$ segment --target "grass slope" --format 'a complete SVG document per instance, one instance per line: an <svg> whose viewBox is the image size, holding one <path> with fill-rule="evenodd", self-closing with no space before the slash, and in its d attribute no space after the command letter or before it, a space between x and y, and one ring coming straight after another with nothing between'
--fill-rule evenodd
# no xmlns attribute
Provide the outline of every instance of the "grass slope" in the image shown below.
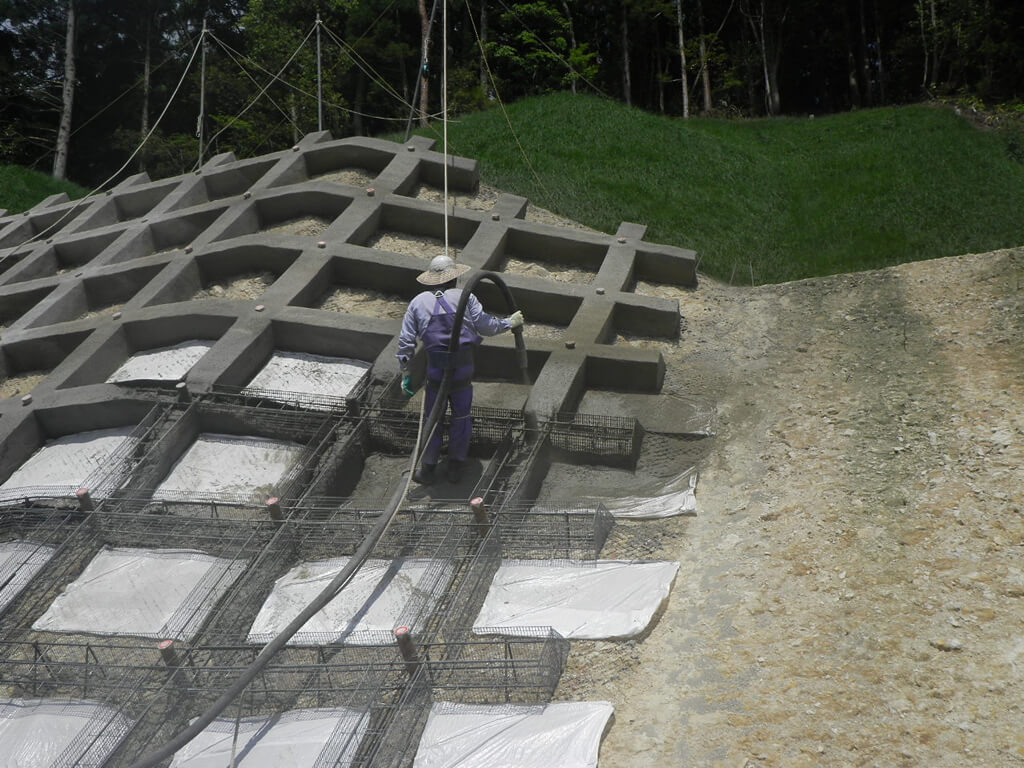
<svg viewBox="0 0 1024 768"><path fill-rule="evenodd" d="M7 209L9 213L19 213L29 209L51 195L66 192L73 200L83 196L89 191L71 182L59 181L44 173L13 165L2 165L0 169L0 209Z"/></svg>
<svg viewBox="0 0 1024 768"><path fill-rule="evenodd" d="M976 128L947 110L922 105L861 111L815 119L683 120L654 115L591 96L556 94L515 103L507 108L514 136L500 108L469 115L449 124L449 152L478 159L484 181L602 231L614 232L621 220L648 224L648 239L698 250L702 271L727 281L767 283L876 268L908 261L1024 245L1024 167L1013 150L1015 138ZM436 138L437 125L422 132Z"/></svg>

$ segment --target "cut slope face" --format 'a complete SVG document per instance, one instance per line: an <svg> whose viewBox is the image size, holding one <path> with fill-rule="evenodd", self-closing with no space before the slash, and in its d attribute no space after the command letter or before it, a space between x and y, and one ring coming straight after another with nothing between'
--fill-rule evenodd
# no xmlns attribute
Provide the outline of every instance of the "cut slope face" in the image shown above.
<svg viewBox="0 0 1024 768"><path fill-rule="evenodd" d="M681 441L705 437L664 418L665 350L679 343L680 301L636 290L638 285L695 287L695 253L644 241L645 227L625 222L612 234L561 225L528 208L527 200L480 187L476 162L441 155L422 137L402 145L366 138L336 140L320 132L287 150L248 160L218 155L193 174L155 181L139 174L97 198L45 200L29 218L0 217L0 324L0 556L10 582L0 596L0 685L47 680L45 693L70 699L94 693L130 721L147 713L119 754L127 763L188 722L354 558L387 499L407 483L423 395L402 399L395 350L407 303L424 288L415 280L433 256L446 252L471 269L462 282L487 271L499 275L527 319L525 357L508 334L487 339L475 353L477 392L469 457L459 473L440 471L435 487L415 487L357 575L282 651L281 669L265 673L201 739L199 752L180 751L174 765L204 765L241 746L244 761L279 762L294 751L305 760L374 765L410 764L433 699L451 697L469 704L548 704L568 650L551 613L533 612L528 623L494 618L475 636L472 626L505 559L576 568L567 580L591 577L615 521L603 502L652 465L659 471L617 514L651 517L694 513L694 474L679 482ZM644 601L618 600L624 621L578 636L624 636L651 631L676 569L669 563ZM635 529L614 537L613 554L642 570L666 564L634 562L650 553L649 537ZM473 290L489 313L510 315L505 293L485 279ZM589 727L585 752L594 755L611 708L602 704ZM54 518L44 537L32 516L42 510ZM585 469L619 473L602 486ZM180 681L196 695L174 697ZM645 428L664 433L644 442Z"/></svg>

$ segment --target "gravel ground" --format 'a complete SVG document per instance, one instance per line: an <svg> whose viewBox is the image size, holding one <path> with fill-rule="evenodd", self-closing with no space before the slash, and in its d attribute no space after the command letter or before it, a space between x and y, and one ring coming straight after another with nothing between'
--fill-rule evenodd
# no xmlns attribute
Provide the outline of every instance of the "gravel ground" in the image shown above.
<svg viewBox="0 0 1024 768"><path fill-rule="evenodd" d="M277 279L277 275L268 271L236 275L230 280L212 284L206 288L195 293L190 299L214 298L240 300L254 300L260 297L273 282Z"/></svg>
<svg viewBox="0 0 1024 768"><path fill-rule="evenodd" d="M318 235L325 231L332 222L330 220L320 217L305 217L281 222L273 226L265 228L265 231L283 234L289 234L313 237Z"/></svg>
<svg viewBox="0 0 1024 768"><path fill-rule="evenodd" d="M0 380L0 399L15 397L20 397L31 392L39 382L43 380L49 372L47 371L37 371L26 373Z"/></svg>
<svg viewBox="0 0 1024 768"><path fill-rule="evenodd" d="M398 296L368 289L340 288L332 288L323 295L315 308L325 310L372 317L394 318L403 319L408 303Z"/></svg>
<svg viewBox="0 0 1024 768"><path fill-rule="evenodd" d="M666 346L666 393L717 401L719 433L698 485L699 516L687 522L684 535L657 554L683 563L659 626L639 644L574 644L561 696L612 700L617 717L603 744L600 766L1024 766L1024 524L1021 467L1024 463L1024 248L900 265L890 269L755 288L730 287L704 278L695 291L640 284L639 292L679 297L684 331L677 349Z"/></svg>

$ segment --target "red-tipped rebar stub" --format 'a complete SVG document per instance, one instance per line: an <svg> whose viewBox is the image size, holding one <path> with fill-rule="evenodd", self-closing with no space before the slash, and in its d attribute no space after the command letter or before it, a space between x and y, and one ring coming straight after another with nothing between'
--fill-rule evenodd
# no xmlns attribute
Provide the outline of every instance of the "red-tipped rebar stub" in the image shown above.
<svg viewBox="0 0 1024 768"><path fill-rule="evenodd" d="M89 489L84 487L76 490L76 496L78 501L79 509L82 511L92 511L94 507Z"/></svg>

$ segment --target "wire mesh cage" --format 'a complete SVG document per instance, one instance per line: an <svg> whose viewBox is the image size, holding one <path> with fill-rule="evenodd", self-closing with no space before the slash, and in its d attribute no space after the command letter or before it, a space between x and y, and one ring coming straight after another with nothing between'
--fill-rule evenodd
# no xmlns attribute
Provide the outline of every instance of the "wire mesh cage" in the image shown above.
<svg viewBox="0 0 1024 768"><path fill-rule="evenodd" d="M108 646L100 638L83 643L51 643L44 647L37 643L0 641L0 727L10 743L20 743L37 755L51 754L55 758L46 765L62 768L104 765L107 759L130 734L162 692L168 679L168 670L160 665L146 663L120 646Z"/></svg>
<svg viewBox="0 0 1024 768"><path fill-rule="evenodd" d="M317 393L270 389L260 387L242 386L215 385L205 398L214 402L267 409L300 410L326 412L348 415L357 415L369 396L371 379L367 372L345 394L337 395L326 393Z"/></svg>
<svg viewBox="0 0 1024 768"><path fill-rule="evenodd" d="M391 649L380 649L376 661L367 664L365 657L357 663L327 653L322 649L286 649L255 674L226 707L191 743L175 752L174 764L190 765L190 759L227 765L253 751L274 764L349 766L407 766L429 707L430 693L423 673L400 660ZM145 719L108 764L108 768L125 765L159 748L234 686L245 669L236 664L252 660L260 649L250 649L248 659L238 656L237 649L205 648L188 651L175 660L172 676Z"/></svg>
<svg viewBox="0 0 1024 768"><path fill-rule="evenodd" d="M644 432L635 418L599 415L574 412L561 412L555 414L544 423L551 446L557 451L570 454L573 461L596 463L611 466L634 467L640 452Z"/></svg>
<svg viewBox="0 0 1024 768"><path fill-rule="evenodd" d="M462 633L463 640L424 645L420 652L425 670L436 698L440 700L485 704L514 703L540 703L550 701L569 653L569 642L549 628L524 628L516 631L504 630L500 637L475 638L467 631Z"/></svg>
<svg viewBox="0 0 1024 768"><path fill-rule="evenodd" d="M271 523L193 519L164 515L97 513L86 515L79 525L70 528L47 562L28 581L0 619L0 639L33 643L41 649L99 637L107 647L120 647L146 661L159 655L156 641L174 637L186 642L195 636L222 597L270 541L277 528Z"/></svg>
<svg viewBox="0 0 1024 768"><path fill-rule="evenodd" d="M344 420L326 413L235 406L229 403L197 401L180 410L172 423L146 453L127 482L105 505L121 511L145 511L202 517L268 518L267 499L285 504L299 494L316 474L319 463L351 426Z"/></svg>
<svg viewBox="0 0 1024 768"><path fill-rule="evenodd" d="M508 558L560 560L584 560L598 558L615 524L615 518L602 504L579 503L538 506L527 504L507 504L499 507L493 519L500 532L502 556Z"/></svg>
<svg viewBox="0 0 1024 768"><path fill-rule="evenodd" d="M30 478L36 473L26 469L31 465L39 465L44 476L52 475L56 467L63 466L63 477L73 477L76 472L82 473L73 483L22 485L19 480L23 473L19 469L0 486L0 511L15 505L25 506L78 507L88 510L101 503L118 489L138 464L147 446L151 444L169 415L169 408L163 404L154 406L134 427L97 430L62 437L39 445L36 452L21 467ZM62 453L59 459L52 458L47 452L55 448Z"/></svg>
<svg viewBox="0 0 1024 768"><path fill-rule="evenodd" d="M496 543L488 543L489 527L480 527L470 511L440 508L430 511L400 512L342 592L293 636L292 645L348 647L353 649L380 644L394 644L393 629L403 626L429 637L438 625L456 619L465 624L470 616L452 612L472 610L472 600L452 600L470 585L485 590L487 583L477 572L496 568L501 551ZM318 513L308 517L297 507L256 562L233 587L200 641L206 645L263 644L275 636L345 567L380 514L342 511L327 519Z"/></svg>
<svg viewBox="0 0 1024 768"><path fill-rule="evenodd" d="M370 430L370 440L375 449L408 455L413 450L419 428L420 418L418 411L401 408L401 404L384 399L380 404L367 408L366 414ZM523 428L523 411L516 409L507 409L473 406L471 413L473 428L470 443L470 455L488 455L503 440L509 431ZM446 448L451 416L446 412L444 419L438 426L442 433L442 446Z"/></svg>
<svg viewBox="0 0 1024 768"><path fill-rule="evenodd" d="M46 508L7 507L0 516L0 615L13 602L32 579L63 547L75 529L82 523L83 513L72 510L53 510Z"/></svg>

